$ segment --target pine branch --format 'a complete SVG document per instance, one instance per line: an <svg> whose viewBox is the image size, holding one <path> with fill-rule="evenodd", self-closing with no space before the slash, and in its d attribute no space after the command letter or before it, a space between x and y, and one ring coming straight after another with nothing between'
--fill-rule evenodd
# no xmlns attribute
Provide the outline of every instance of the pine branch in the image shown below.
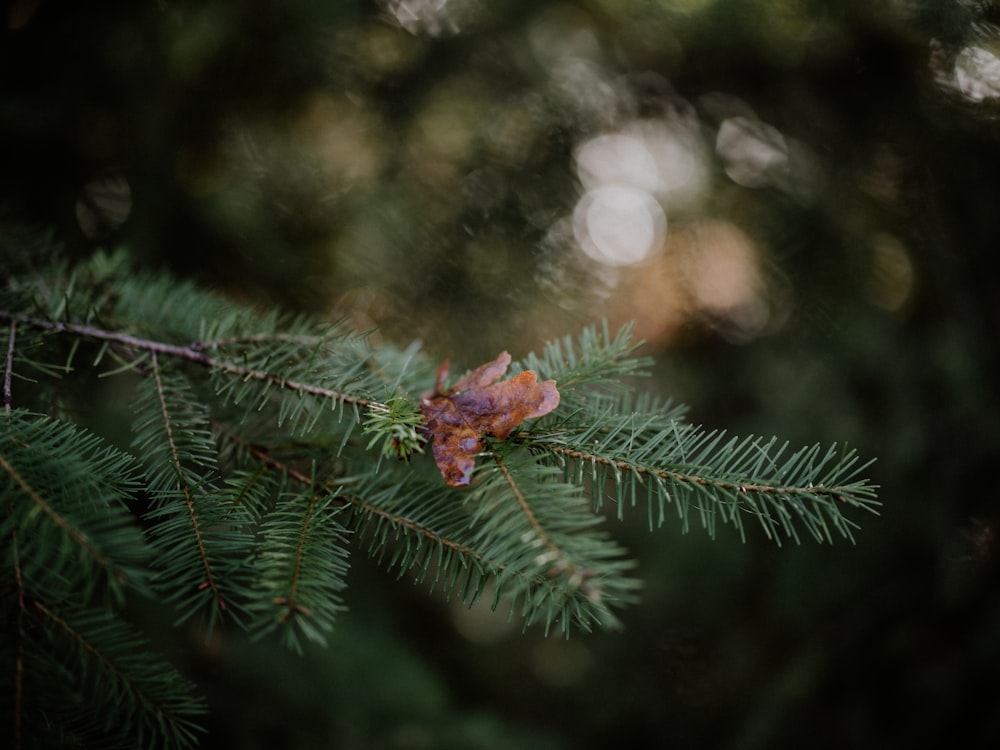
<svg viewBox="0 0 1000 750"><path fill-rule="evenodd" d="M385 404L370 404L363 426L364 432L372 435L366 447L369 450L378 444L380 458L395 458L407 460L417 453L422 453L425 440L421 433L424 421L416 402L398 390L387 398Z"/></svg>
<svg viewBox="0 0 1000 750"><path fill-rule="evenodd" d="M476 550L450 537L448 533L456 519L460 519L458 529L464 528L467 517L460 504L433 503L431 499L441 493L439 484L414 481L409 477L400 485L389 485L379 481L377 474L350 480L351 493L342 491L330 495L330 500L349 511L351 515L346 523L359 533L359 538L369 537L369 552L391 567L398 567L400 574L410 569L417 570L417 581L423 581L437 552L436 578L431 583L432 590L441 580L442 571L451 571L455 577L461 569L471 574L464 578L464 585L458 587L455 579L444 588L449 591L459 588L463 591L462 599L471 603L479 596L488 566ZM315 493L331 493L332 487L280 461L260 445L246 445L247 452L264 465L277 470ZM406 539L406 558L402 557L393 540ZM476 583L472 572L477 574L483 579ZM387 558L393 549L397 550L392 558Z"/></svg>
<svg viewBox="0 0 1000 750"><path fill-rule="evenodd" d="M541 619L547 628L557 624L567 634L573 625L589 630L596 624L606 628L618 623L611 608L634 600L637 583L624 575L634 565L623 557L623 550L593 529L600 520L590 513L575 487L557 482L558 469L542 466L524 451L504 457L493 448L497 471L467 496L434 482L421 481L408 473L393 485L375 476L342 480L344 485L335 500L352 511L346 522L369 542L369 550L382 564L403 574L410 571L418 583L429 579L432 590L438 586L470 605L479 599L488 578L496 580L496 607L501 597L521 603L521 613L527 625ZM314 479L287 467L258 446L250 450L261 460L282 470L305 486L314 486ZM544 501L532 504L526 495L527 486Z"/></svg>
<svg viewBox="0 0 1000 750"><path fill-rule="evenodd" d="M567 636L574 626L590 631L595 624L605 629L616 627L618 621L611 608L633 602L639 584L626 574L635 566L622 549L596 528L602 520L591 513L578 485L563 482L561 472L520 446L506 446L505 451L494 443L489 450L495 469L486 467L481 492L485 501L475 518L480 531L476 548L497 549L496 557L508 561L498 583L498 593L520 601L526 625L541 619L547 629L556 623ZM514 569L520 572L516 578L507 580Z"/></svg>
<svg viewBox="0 0 1000 750"><path fill-rule="evenodd" d="M74 274L62 294L54 283L37 307L65 318L0 312L0 322L73 339L66 371L80 341L92 342L142 378L133 446L143 454L154 510L148 515L163 577L184 617L208 607L210 623L230 602L259 616L279 603L288 610L275 619L304 623L286 631L317 638L334 622L346 559L331 553L310 558L308 539L325 538L330 551L344 550L343 529L356 530L388 567L433 583L471 603L481 594L483 582L493 576L529 621L589 626L614 621L610 610L635 596L624 555L594 524L608 495L622 518L626 508L644 502L651 529L663 524L671 503L686 531L694 514L711 535L720 521L734 525L745 537L745 518L755 518L769 537L798 539L801 529L819 541L831 541L835 532L850 539L855 523L842 514L848 508L873 511L878 505L853 452L815 446L790 454L774 440L736 439L685 424L682 408L631 396L630 380L645 373L646 360L636 356L628 327L613 335L605 325L547 345L541 355L529 355L520 365L558 383L561 401L555 411L518 429L508 441L490 442L472 489L459 495L444 487L419 455L427 439L417 397L432 384L432 369L416 349L371 348L366 338L335 327L239 309L191 287L158 277L115 279L105 267ZM313 582L331 607L312 619L299 615L323 608L301 602L309 567L323 572ZM293 480L300 488L291 494L254 484L265 470ZM80 301L88 273L107 282L86 304ZM281 553L265 554L267 533ZM279 458L281 444L296 455ZM338 516L316 512L322 503ZM84 322L65 319L73 309Z"/></svg>
<svg viewBox="0 0 1000 750"><path fill-rule="evenodd" d="M370 403L369 399L327 388L286 378L264 370L240 365L230 361L211 357L204 353L205 344L176 345L86 325L44 320L0 310L0 320L9 324L18 324L56 333L63 333L88 339L107 342L127 349L180 359L234 377L226 382L257 381L271 387L276 387L341 403L365 406ZM282 341L283 345L291 341Z"/></svg>
<svg viewBox="0 0 1000 750"><path fill-rule="evenodd" d="M408 477L399 484L388 485L374 477L351 483L328 499L350 510L346 522L369 541L369 552L390 569L413 574L416 582L428 582L470 605L479 599L489 578L496 580L494 608L504 596L514 606L519 600L526 626L538 619L567 633L574 625L590 630L596 623L607 629L618 623L610 608L633 600L637 583L621 575L633 565L622 557L622 550L600 534L588 533L597 522L571 488L551 482L557 472L542 468L546 523L550 522L555 536L550 537L525 498L520 485L531 482L528 478L514 479L524 467L510 465L496 453L502 481L484 484L463 504L460 492ZM315 479L285 465L258 445L250 448L254 456L316 492L331 490L317 486ZM502 483L518 492L518 504L510 504L510 494L503 491ZM323 622L311 610L294 614ZM560 493L566 496L566 504L556 501ZM279 603L288 604L288 596Z"/></svg>
<svg viewBox="0 0 1000 750"><path fill-rule="evenodd" d="M152 522L151 538L156 548L156 563L160 570L156 583L167 593L166 600L179 608L181 621L198 612L206 615L209 628L226 614L237 615L247 592L247 571L243 563L254 540L248 529L251 520L243 510L222 504L217 482L217 452L206 410L180 374L164 372L154 351L150 361L151 376L141 385L137 400L134 445L142 454L147 467L146 476L152 507L145 517Z"/></svg>
<svg viewBox="0 0 1000 750"><path fill-rule="evenodd" d="M263 572L258 585L264 595L257 600L258 637L280 630L283 642L297 651L302 651L302 638L324 645L339 613L345 609L341 594L348 569L346 530L337 522L339 498L331 492L314 490L316 482L312 479L304 492L284 494L262 525L259 564Z"/></svg>
<svg viewBox="0 0 1000 750"><path fill-rule="evenodd" d="M340 593L346 586L348 563L346 531L336 518L343 506L342 499L313 476L308 476L276 460L260 446L244 443L235 435L224 432L223 439L235 443L260 466L256 471L241 473L241 480L231 479L229 490L235 497L232 506L244 506L258 522L256 566L260 572L249 607L255 618L253 630L257 638L278 633L286 646L301 652L303 638L323 645L340 612L346 609ZM287 490L285 484L289 478L299 483L299 492Z"/></svg>
<svg viewBox="0 0 1000 750"><path fill-rule="evenodd" d="M11 564L16 595L16 617L14 635L16 642L14 658L14 670L11 689L13 696L13 747L17 749L22 747L23 714L25 675L24 665L25 659L25 604L26 600L25 585L21 568L21 555L17 525L13 523L9 533ZM13 492L10 499L9 513L13 516Z"/></svg>
<svg viewBox="0 0 1000 750"><path fill-rule="evenodd" d="M545 452L562 461L568 474L580 482L589 481L599 509L606 485L612 485L619 515L645 495L650 527L662 525L665 515L664 504L673 502L685 531L689 528L691 511L697 512L703 527L714 536L717 520L733 524L745 539L744 516L752 516L760 523L766 535L780 544L782 534L799 542L797 525L802 525L816 541L832 541L830 526L849 540L856 525L842 514L841 507L851 507L871 512L876 511L875 487L858 477L871 463L859 466L855 452L833 445L824 451L819 445L803 449L783 460L789 445L754 437L726 439L725 432L698 429L683 422L683 411L669 404L658 405L624 396L616 402L602 402L585 411L570 415L549 428L521 434L519 440L536 450Z"/></svg>
<svg viewBox="0 0 1000 750"><path fill-rule="evenodd" d="M15 748L42 740L35 706L48 705L46 722L58 721L56 738L120 735L123 727L137 727L138 746L187 747L194 743L188 714L195 715L188 686L166 665L143 656L125 658L123 649L129 648L125 626L106 598L121 605L126 585L143 592L149 551L124 504L139 487L139 471L135 460L78 427L16 409L0 421L0 488L8 506L0 523L0 534L11 542L3 563L9 565L15 593L13 631L12 673L9 677L14 704L12 741ZM113 666L108 656L115 653L124 655L119 665L90 684L78 681L85 670L80 667L100 656L105 673ZM93 725L95 706L105 706L104 724ZM68 659L67 669L51 661L57 657ZM80 705L82 696L94 704Z"/></svg>
<svg viewBox="0 0 1000 750"><path fill-rule="evenodd" d="M58 716L54 739L113 735L118 725L137 728L125 741L137 746L190 747L202 703L164 661L144 656L139 638L102 598L119 603L127 585L141 590L144 581L178 612L178 623L196 615L209 631L224 619L247 625L256 637L274 636L293 649L324 641L343 610L350 543L357 543L387 569L471 605L492 587L492 603L549 632L615 627L618 611L638 598L633 563L610 535L600 513L611 501L618 517L643 503L651 530L663 525L672 504L684 531L697 522L713 536L719 523L732 524L745 539L747 520L754 520L773 540L851 538L856 525L847 511L877 512L876 488L860 476L867 466L846 448L812 446L793 452L775 439L735 438L685 423L683 407L632 394L632 382L647 371L627 328L612 335L606 325L551 343L516 366L558 383L548 410L537 409L501 430L474 429L456 449L479 453L469 488L448 487L426 447L437 435L425 418L421 398L436 383L435 368L416 348L373 347L367 337L334 325L256 312L161 276L130 275L118 259L100 255L74 270L58 266L36 284L0 288L0 322L7 326L0 439L0 491L8 502L0 529L11 550L2 560L12 586L0 600L14 639L0 646L13 671L1 675L15 697L13 737L19 744L37 705L64 705L77 711ZM134 382L132 457L68 422L14 408L14 400L69 412L79 408L78 375L96 369L105 377L127 372ZM149 551L126 507L142 508ZM84 693L104 701L96 711L78 700Z"/></svg>
<svg viewBox="0 0 1000 750"><path fill-rule="evenodd" d="M4 374L2 390L2 400L5 413L10 414L13 402L12 389L13 364L17 325L17 321L11 320L8 325L9 329L8 342L4 370Z"/></svg>
<svg viewBox="0 0 1000 750"><path fill-rule="evenodd" d="M76 695L78 715L87 717L98 734L111 740L126 741L134 747L171 749L195 747L201 729L194 721L206 712L204 702L193 696L193 686L168 664L150 653L146 641L107 610L75 609L60 613L38 599L30 603L29 611L41 625L45 640L37 646L53 651L62 660L73 666L66 670L72 681L67 692ZM69 706L63 705L58 712L66 714Z"/></svg>
<svg viewBox="0 0 1000 750"><path fill-rule="evenodd" d="M593 398L604 393L617 394L629 388L622 383L623 378L648 375L646 368L652 363L648 358L633 356L641 344L632 340L634 324L625 325L612 336L605 320L601 327L587 326L576 340L569 336L548 342L540 355L531 352L520 364L520 369L537 371L540 380L556 379L564 403L572 404L577 396Z"/></svg>
<svg viewBox="0 0 1000 750"><path fill-rule="evenodd" d="M3 494L10 506L0 523L0 533L5 539L17 535L19 554L18 575L41 588L62 588L67 581L85 599L101 589L121 601L125 584L143 588L148 550L124 505L139 486L138 466L132 457L106 445L102 440L74 426L17 410L0 421L0 466Z"/></svg>

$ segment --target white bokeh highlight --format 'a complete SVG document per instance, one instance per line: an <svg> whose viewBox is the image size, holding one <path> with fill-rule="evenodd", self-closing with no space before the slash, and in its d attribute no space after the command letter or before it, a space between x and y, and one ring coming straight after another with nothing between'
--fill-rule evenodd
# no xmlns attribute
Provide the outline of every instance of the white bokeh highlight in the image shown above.
<svg viewBox="0 0 1000 750"><path fill-rule="evenodd" d="M708 172L702 143L696 129L686 123L661 120L636 120L628 123L615 132L601 133L582 143L576 151L576 168L584 191L573 213L573 231L580 248L591 258L609 266L633 265L646 259L662 248L668 225L667 213L689 207L704 195L708 181Z"/></svg>
<svg viewBox="0 0 1000 750"><path fill-rule="evenodd" d="M667 226L665 214L656 200L646 191L635 187L620 185L607 185L587 192L577 204L573 217L573 228L576 239L582 250L592 259L610 266L630 265L642 261L663 244Z"/></svg>

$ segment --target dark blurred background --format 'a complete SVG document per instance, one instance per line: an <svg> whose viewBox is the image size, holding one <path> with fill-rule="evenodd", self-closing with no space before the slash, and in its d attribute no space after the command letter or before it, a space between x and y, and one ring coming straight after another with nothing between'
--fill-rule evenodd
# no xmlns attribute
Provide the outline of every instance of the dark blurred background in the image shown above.
<svg viewBox="0 0 1000 750"><path fill-rule="evenodd" d="M419 338L431 356L471 367L507 347L516 357L597 320L635 321L656 368L643 387L691 405L691 421L741 434L779 435L795 444L846 441L877 462L869 471L885 505L881 517L861 517L856 545L774 547L758 533L745 544L726 526L715 541L672 522L650 535L643 513L612 527L636 555L645 584L643 603L624 613L625 632L550 639L477 607L470 612L382 572L359 553L352 567L349 611L329 648L300 657L226 631L210 640L169 630L170 615L150 608L135 616L163 625L166 648L198 681L212 705L206 747L273 748L777 748L1000 747L1000 597L996 588L1000 441L997 253L1000 240L1000 4L970 0L630 0L126 1L0 1L0 254L52 238L77 258L103 247L126 247L140 264L168 268L239 298L351 321L399 344Z"/></svg>

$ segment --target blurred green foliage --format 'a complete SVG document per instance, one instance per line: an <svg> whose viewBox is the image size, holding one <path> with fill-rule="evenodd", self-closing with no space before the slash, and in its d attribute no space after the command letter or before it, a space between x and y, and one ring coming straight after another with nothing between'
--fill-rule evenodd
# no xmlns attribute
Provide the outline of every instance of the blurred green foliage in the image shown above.
<svg viewBox="0 0 1000 750"><path fill-rule="evenodd" d="M214 713L206 746L280 748L594 748L627 741L635 747L986 747L1000 740L997 557L998 358L997 239L1000 235L1000 7L988 2L762 0L342 2L7 2L0 40L0 239L8 271L30 260L5 256L48 231L78 257L100 244L127 245L137 257L249 298L355 321L403 344L414 338L466 367L508 348L519 353L601 316L640 318L658 362L654 388L692 406L692 421L745 433L777 434L795 443L845 441L874 456L884 515L866 522L855 547L773 549L767 544L625 527L624 539L640 561L645 602L627 613L626 633L550 642L478 612L473 617L357 563L351 574L354 606L329 649L301 658L224 631L207 645L193 632L171 644L178 661L204 686ZM681 124L703 152L706 188L684 205L666 204L665 258L702 258L706 247L749 247L758 291L750 320L674 281L696 273L679 265L609 267L578 251L570 222L583 188L574 160L583 143L641 120ZM76 209L88 183L109 175L127 181L129 216L102 236L86 237ZM783 172L738 172L718 144L726 120L758 133Z"/></svg>

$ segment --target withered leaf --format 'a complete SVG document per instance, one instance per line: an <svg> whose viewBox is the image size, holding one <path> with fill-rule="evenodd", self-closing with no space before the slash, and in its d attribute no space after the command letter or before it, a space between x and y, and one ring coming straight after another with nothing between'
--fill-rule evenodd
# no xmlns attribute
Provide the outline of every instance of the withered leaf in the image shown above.
<svg viewBox="0 0 1000 750"><path fill-rule="evenodd" d="M554 380L538 382L535 371L525 371L505 381L497 382L505 373L511 361L510 355L504 350L494 361L483 364L461 379L450 389L444 388L449 366L446 361L439 368L435 390L425 393L422 398L421 407L432 442L432 451L438 467L447 484L454 487L468 486L475 463L475 455L482 450L484 435L504 440L526 419L543 416L557 407L560 397Z"/></svg>

